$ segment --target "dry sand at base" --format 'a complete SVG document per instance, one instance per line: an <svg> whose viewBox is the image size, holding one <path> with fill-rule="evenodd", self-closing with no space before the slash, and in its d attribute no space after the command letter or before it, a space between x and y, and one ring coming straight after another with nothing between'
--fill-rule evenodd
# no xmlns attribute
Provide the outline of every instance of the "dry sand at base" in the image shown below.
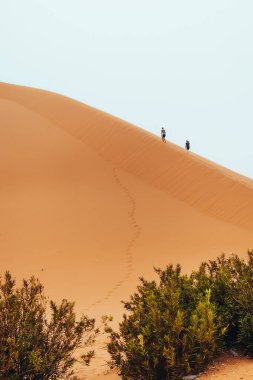
<svg viewBox="0 0 253 380"><path fill-rule="evenodd" d="M207 373L201 375L196 379L203 380L253 380L253 360L246 357L242 357L236 358L226 355L224 355L218 362L210 366ZM112 373L108 373L110 374L100 376L94 375L96 376L89 376L88 379L91 380L120 380L120 377Z"/></svg>
<svg viewBox="0 0 253 380"><path fill-rule="evenodd" d="M103 314L112 314L117 324L123 312L120 300L126 300L136 287L139 276L154 278L153 266L162 267L169 263L180 263L185 271L190 271L198 266L201 261L216 257L221 252L245 255L247 250L252 247L253 216L253 181L230 171L170 143L164 144L154 135L123 121L68 98L40 90L4 84L0 84L0 236L1 272L8 269L19 279L34 274L41 279L50 298L57 300L64 298L76 301L77 310L98 318ZM105 350L98 350L98 357L87 371L89 380L104 371ZM104 379L113 380L113 375L107 375ZM79 371L80 378L86 372Z"/></svg>
<svg viewBox="0 0 253 380"><path fill-rule="evenodd" d="M219 363L215 363L215 365L210 367L207 374L204 374L199 377L200 380L253 380L253 360L246 357L239 357L235 358L228 355L224 355L222 359ZM113 378L109 379L113 380Z"/></svg>

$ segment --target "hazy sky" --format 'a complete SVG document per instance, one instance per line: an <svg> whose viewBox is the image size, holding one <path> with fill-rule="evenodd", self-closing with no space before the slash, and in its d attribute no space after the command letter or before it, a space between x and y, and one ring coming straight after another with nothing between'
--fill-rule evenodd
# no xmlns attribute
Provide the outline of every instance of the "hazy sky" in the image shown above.
<svg viewBox="0 0 253 380"><path fill-rule="evenodd" d="M193 151L232 169L253 178L253 41L253 0L60 0L0 0L0 81L31 86L54 91L82 101L133 123L159 135L161 126L166 126L168 139L183 147L186 138L190 139Z"/></svg>

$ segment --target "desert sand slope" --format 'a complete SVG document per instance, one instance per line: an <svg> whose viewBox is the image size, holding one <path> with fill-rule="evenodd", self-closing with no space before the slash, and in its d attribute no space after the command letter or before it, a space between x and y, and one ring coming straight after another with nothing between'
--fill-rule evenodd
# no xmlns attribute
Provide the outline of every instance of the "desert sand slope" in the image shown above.
<svg viewBox="0 0 253 380"><path fill-rule="evenodd" d="M122 314L121 299L126 299L135 288L139 276L143 275L149 279L153 275L153 266L164 266L170 262L182 264L184 270L189 271L203 260L214 257L221 252L243 254L252 247L253 215L253 181L230 171L170 143L164 144L154 135L112 116L65 97L44 91L5 84L0 84L0 235L1 273L9 268L18 279L33 274L37 275L45 285L47 294L57 300L64 297L76 301L78 311L97 316L107 313L113 314L116 322ZM94 375L104 369L102 358L98 358L89 373Z"/></svg>

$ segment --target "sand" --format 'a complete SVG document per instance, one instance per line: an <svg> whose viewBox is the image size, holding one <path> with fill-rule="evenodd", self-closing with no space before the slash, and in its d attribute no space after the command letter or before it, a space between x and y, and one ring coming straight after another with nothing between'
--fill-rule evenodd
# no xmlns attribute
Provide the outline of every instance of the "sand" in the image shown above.
<svg viewBox="0 0 253 380"><path fill-rule="evenodd" d="M206 374L201 375L198 380L251 380L253 377L253 362L251 358L245 357L240 356L235 358L232 355L224 354L220 359L210 366Z"/></svg>
<svg viewBox="0 0 253 380"><path fill-rule="evenodd" d="M164 268L169 263L180 263L186 273L197 267L201 261L213 258L223 252L229 254L233 252L243 256L253 245L252 237L253 225L253 181L183 149L171 143L164 144L158 137L126 122L76 101L50 92L1 83L0 88L0 231L1 273L9 269L18 280L33 274L39 277L45 286L46 293L54 300L65 298L75 301L78 313L84 312L97 318L103 314L113 314L116 324L120 319L123 311L120 300L127 300L138 284L138 277L143 276L150 279L154 277L153 266ZM103 352L99 351L98 357L87 373L90 380L105 370ZM110 374L103 379L113 380L117 376Z"/></svg>

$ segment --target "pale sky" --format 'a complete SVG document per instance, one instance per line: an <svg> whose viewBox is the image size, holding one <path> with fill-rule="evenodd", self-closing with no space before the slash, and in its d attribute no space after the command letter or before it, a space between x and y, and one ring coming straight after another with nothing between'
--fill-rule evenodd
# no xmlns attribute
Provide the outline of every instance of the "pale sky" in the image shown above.
<svg viewBox="0 0 253 380"><path fill-rule="evenodd" d="M253 117L252 113L253 101L253 0L61 0L0 0L0 81L36 87L60 93L101 109L159 135L161 126L166 127L168 139L183 147L186 139L190 140L194 152L245 175L253 178Z"/></svg>

